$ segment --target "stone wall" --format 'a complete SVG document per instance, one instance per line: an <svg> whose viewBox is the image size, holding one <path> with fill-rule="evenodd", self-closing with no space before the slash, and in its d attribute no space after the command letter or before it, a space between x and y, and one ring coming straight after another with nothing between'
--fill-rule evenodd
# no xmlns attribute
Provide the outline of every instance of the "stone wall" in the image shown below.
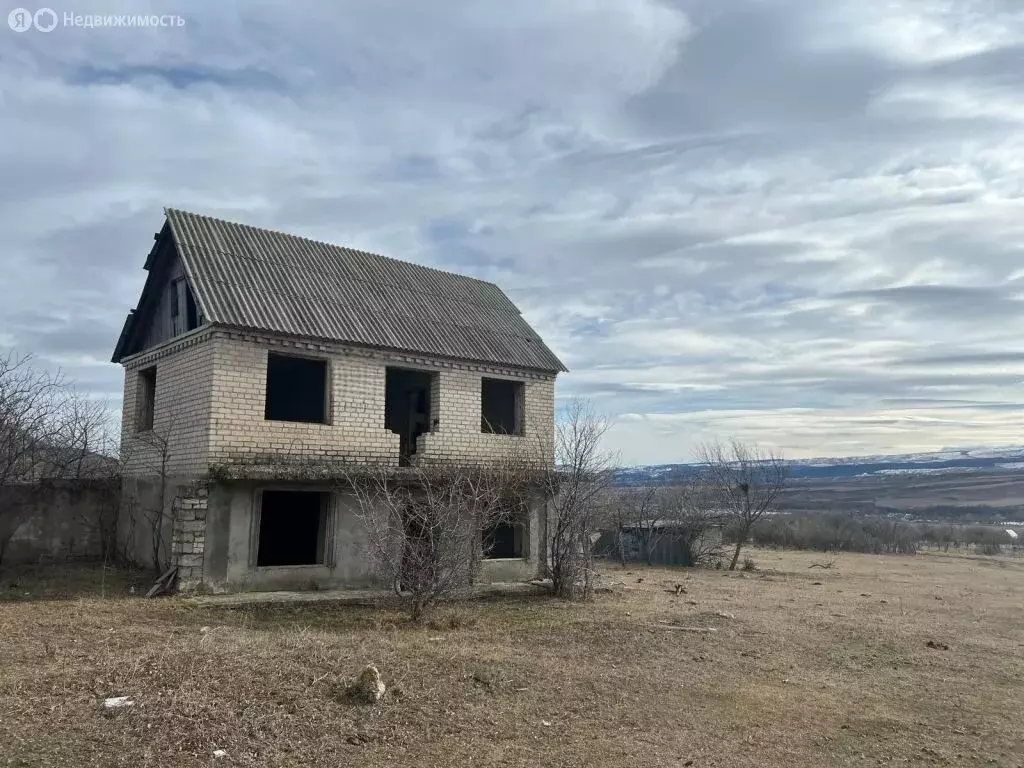
<svg viewBox="0 0 1024 768"><path fill-rule="evenodd" d="M163 479L153 476L128 476L123 477L117 532L119 550L126 559L142 567L158 570L166 569L171 564L178 565L175 541L185 542L176 526L183 513L188 511L183 508L183 501L201 497L206 481L198 481L193 477L172 476ZM194 534L197 526L192 524L188 533ZM193 522L200 518L190 516L189 520ZM155 551L159 544L159 554Z"/></svg>
<svg viewBox="0 0 1024 768"><path fill-rule="evenodd" d="M203 581L207 519L208 497L206 486L197 486L187 495L175 497L173 505L172 544L172 564L178 567L178 587L186 591L194 588Z"/></svg>
<svg viewBox="0 0 1024 768"><path fill-rule="evenodd" d="M54 480L35 486L11 486L0 488L0 549L7 540L2 563L59 562L73 560L103 559L114 555L116 522L120 491L118 481L94 480Z"/></svg>

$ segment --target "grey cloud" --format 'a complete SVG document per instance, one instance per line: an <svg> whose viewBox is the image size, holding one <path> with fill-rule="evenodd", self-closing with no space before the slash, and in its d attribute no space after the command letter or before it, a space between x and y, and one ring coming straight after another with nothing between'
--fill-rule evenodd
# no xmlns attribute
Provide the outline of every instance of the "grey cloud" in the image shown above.
<svg viewBox="0 0 1024 768"><path fill-rule="evenodd" d="M985 321L993 322L1014 320L1024 315L1024 301L1011 296L1001 289L986 287L968 287L941 285L912 285L863 291L854 291L838 294L841 299L861 299L880 302L895 310L903 309L918 313L924 317L943 319L962 319L974 323Z"/></svg>
<svg viewBox="0 0 1024 768"><path fill-rule="evenodd" d="M71 82L85 85L138 83L142 87L146 87L147 82L162 82L179 89L204 84L212 84L228 87L281 89L284 85L273 73L254 69L228 70L197 67L166 67L141 65L116 67L97 67L87 65L71 72L68 78Z"/></svg>
<svg viewBox="0 0 1024 768"><path fill-rule="evenodd" d="M920 76L944 81L953 80L968 80L980 85L998 85L1018 89L1024 86L1019 74L1024 68L1024 45L1011 45L981 52L948 61L939 62L922 68Z"/></svg>
<svg viewBox="0 0 1024 768"><path fill-rule="evenodd" d="M874 298L888 301L914 303L929 305L939 303L943 305L954 302L984 302L997 301L1003 298L1001 291L986 287L967 287L923 284L917 285L899 286L868 291L851 291L837 295L844 298Z"/></svg>
<svg viewBox="0 0 1024 768"><path fill-rule="evenodd" d="M807 455L891 449L893 422L947 406L964 411L955 424L918 433L933 445L1004 439L1024 389L1014 371L1024 351L1020 335L1021 151L1021 116L1013 109L1022 46L1003 2L983 5L995 42L973 54L912 60L896 41L913 18L953 39L970 31L979 6L915 3L882 10L856 2L710 0L502 5L476 0L413 6L388 1L349 8L310 2L301 14L270 2L183 3L184 29L169 31L59 30L62 34L8 37L0 67L0 171L9 182L0 192L6 298L0 306L0 344L34 352L104 397L118 398L120 371L104 362L145 277L141 267L164 204L177 205L499 280L571 367L558 395L589 394L611 413L638 415L615 439L626 458L683 459L690 444L727 430Z"/></svg>
<svg viewBox="0 0 1024 768"><path fill-rule="evenodd" d="M1024 410L1024 402L978 402L970 400L959 400L905 397L903 398L888 398L881 400L879 404L883 407L905 408L903 407L918 408L922 407L957 410L964 410L1019 411Z"/></svg>
<svg viewBox="0 0 1024 768"><path fill-rule="evenodd" d="M57 360L72 355L84 355L102 358L102 350L108 350L107 358L113 351L112 337L115 341L121 329L121 323L113 324L77 317L60 323L54 323L51 317L45 325L15 327L26 348L46 350L46 354Z"/></svg>
<svg viewBox="0 0 1024 768"><path fill-rule="evenodd" d="M724 3L694 19L695 30L672 67L663 76L657 86L635 99L633 106L640 118L660 131L702 130L824 121L859 115L877 90L896 79L893 64L863 51L823 52L810 53L804 49L805 37L814 31L807 26L810 4L784 3L773 5L750 2ZM714 6L699 4L703 10Z"/></svg>
<svg viewBox="0 0 1024 768"><path fill-rule="evenodd" d="M993 365L998 366L1019 364L1024 365L1024 352L965 352L928 355L924 356L911 356L888 362L889 367L936 367L959 366L982 366Z"/></svg>

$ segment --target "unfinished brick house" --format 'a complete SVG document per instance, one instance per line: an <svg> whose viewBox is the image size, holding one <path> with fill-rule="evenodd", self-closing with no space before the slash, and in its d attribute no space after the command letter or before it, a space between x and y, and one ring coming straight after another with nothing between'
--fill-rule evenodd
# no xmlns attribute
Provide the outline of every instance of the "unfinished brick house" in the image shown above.
<svg viewBox="0 0 1024 768"><path fill-rule="evenodd" d="M141 561L177 564L180 582L224 589L370 586L375 581L353 497L301 468L364 460L399 467L426 461L473 463L502 455L524 441L543 446L534 459L551 465L555 377L564 367L499 288L492 283L285 234L170 209L145 263L148 276L136 309L129 313L112 359L125 369L122 445L125 478L120 529L122 542ZM543 500L536 501L518 522L493 533L482 577L494 581L535 576L542 557Z"/></svg>

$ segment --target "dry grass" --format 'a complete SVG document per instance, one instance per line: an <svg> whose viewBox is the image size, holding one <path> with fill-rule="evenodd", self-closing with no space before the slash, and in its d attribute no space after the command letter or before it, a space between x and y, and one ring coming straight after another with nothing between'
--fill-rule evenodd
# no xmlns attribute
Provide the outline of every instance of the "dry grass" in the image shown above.
<svg viewBox="0 0 1024 768"><path fill-rule="evenodd" d="M808 569L814 554L757 552L759 571L748 573L610 568L605 580L620 583L587 606L530 598L447 607L429 628L409 628L397 614L311 604L240 610L197 608L184 600L120 597L0 602L0 766L333 766L350 764L420 766L814 766L879 765L1024 766L1024 561L924 554L914 557L839 555L832 569ZM379 666L390 690L380 706L353 705L346 695L346 682L368 662ZM110 695L131 695L137 705L107 717L98 702ZM664 629L674 625L718 630L694 633ZM17 591L42 594L23 578ZM681 581L687 592L675 597L672 586Z"/></svg>

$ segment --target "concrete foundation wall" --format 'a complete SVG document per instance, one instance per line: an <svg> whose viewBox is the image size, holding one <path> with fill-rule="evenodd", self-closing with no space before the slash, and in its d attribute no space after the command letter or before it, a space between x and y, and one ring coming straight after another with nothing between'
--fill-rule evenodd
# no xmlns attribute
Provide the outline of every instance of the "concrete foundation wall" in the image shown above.
<svg viewBox="0 0 1024 768"><path fill-rule="evenodd" d="M3 564L48 562L113 557L114 537L120 490L118 482L97 480L58 480L31 487L11 486L0 488L0 549L7 540L2 560Z"/></svg>
<svg viewBox="0 0 1024 768"><path fill-rule="evenodd" d="M387 587L375 572L369 552L366 530L357 514L358 506L352 494L335 492L321 484L300 484L278 485L247 482L212 482L209 486L205 512L205 535L202 580L207 587L219 591L285 589L292 590L310 589ZM332 492L331 510L328 522L327 554L323 565L256 567L255 562L258 540L256 510L259 491L267 489L325 491ZM484 560L479 579L484 582L526 580L539 575L543 551L543 504L530 509L524 538L526 545L525 557L520 559Z"/></svg>
<svg viewBox="0 0 1024 768"><path fill-rule="evenodd" d="M497 559L483 560L480 579L484 583L525 581L544 576L544 565L546 530L546 504L541 498L528 508L524 524L524 557L520 558Z"/></svg>
<svg viewBox="0 0 1024 768"><path fill-rule="evenodd" d="M333 494L328 527L327 551L324 565L256 567L255 560L258 538L255 514L259 490L271 489L324 491L329 489L321 485L258 485L254 483L211 483L208 502L203 582L216 589L238 590L332 588L359 588L383 586L374 573L367 553L365 529L355 513L355 502L352 496L341 493Z"/></svg>
<svg viewBox="0 0 1024 768"><path fill-rule="evenodd" d="M495 583L525 581L538 577L538 573L533 563L524 558L511 558L507 559L499 559L483 560L478 580L482 583Z"/></svg>

